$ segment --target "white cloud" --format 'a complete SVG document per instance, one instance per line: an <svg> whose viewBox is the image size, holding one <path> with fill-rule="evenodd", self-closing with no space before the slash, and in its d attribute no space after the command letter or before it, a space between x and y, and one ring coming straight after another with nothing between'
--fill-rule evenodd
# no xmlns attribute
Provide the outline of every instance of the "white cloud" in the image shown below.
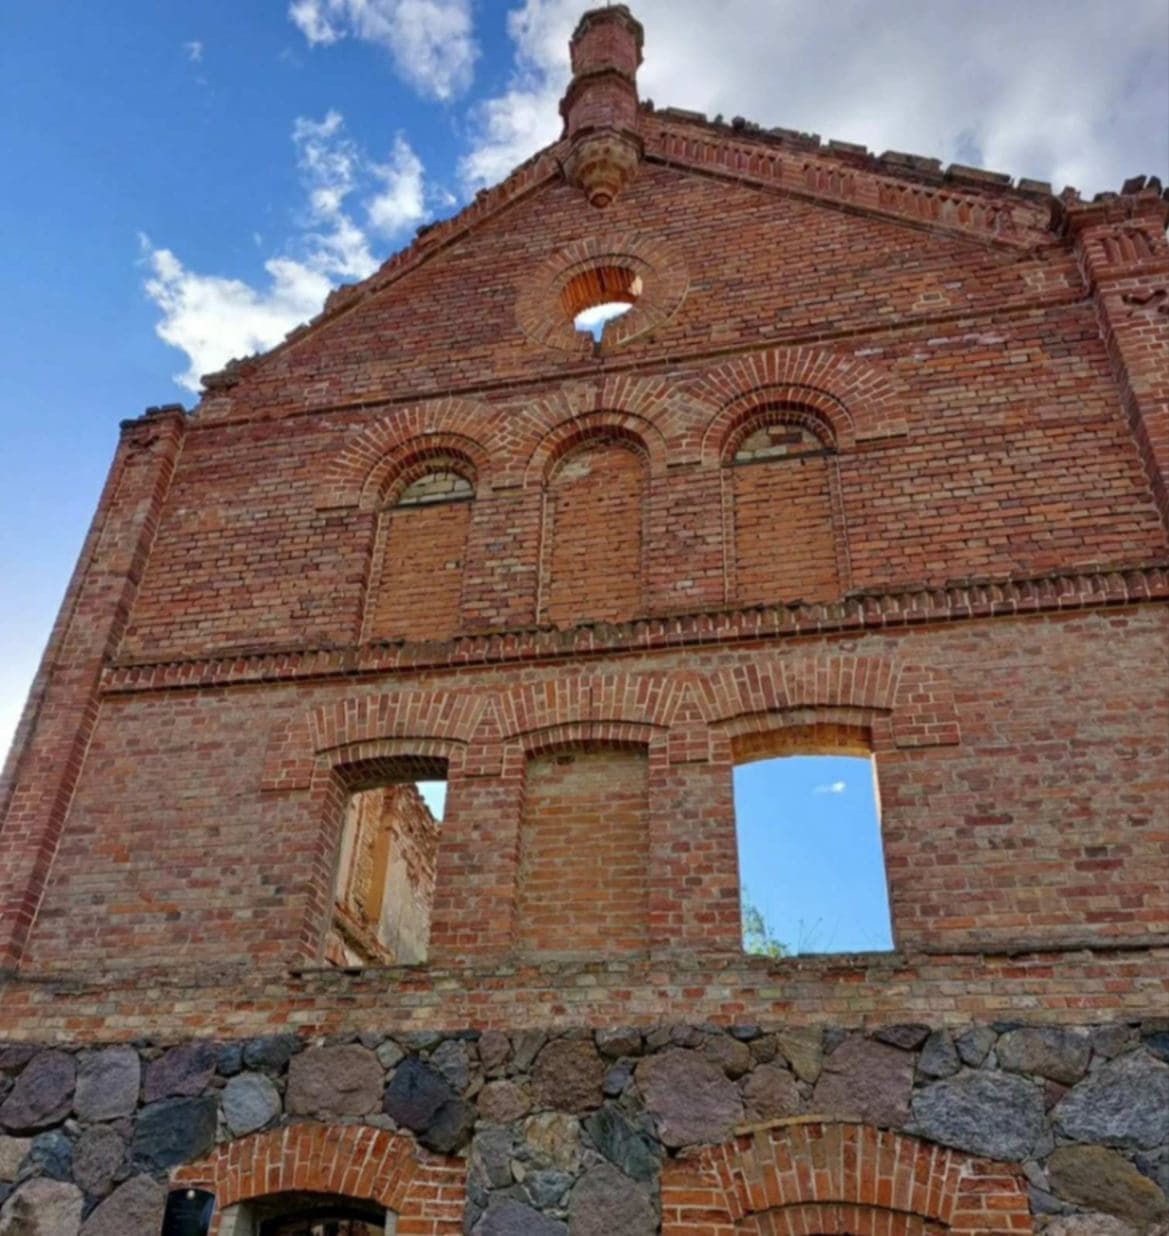
<svg viewBox="0 0 1169 1236"><path fill-rule="evenodd" d="M820 6L777 4L772 0L730 0L714 15L702 0L637 0L636 14L646 28L645 62L639 74L640 94L662 106L674 106L807 131L884 150L897 149L962 163L978 159L989 169L1076 186L1086 193L1118 188L1123 178L1141 172L1165 174L1164 117L1169 108L1169 63L1164 0L1127 0L1121 22L1109 0L984 0L940 4L933 0L839 0ZM503 92L480 103L473 115L472 146L460 170L468 189L495 181L560 133L556 105L568 80L567 41L588 0L526 0L508 16L516 53L512 79Z"/></svg>
<svg viewBox="0 0 1169 1236"><path fill-rule="evenodd" d="M203 60L204 44L200 41L195 40L184 43L184 50L189 60L194 63L199 63Z"/></svg>
<svg viewBox="0 0 1169 1236"><path fill-rule="evenodd" d="M815 786L812 793L819 794L832 794L837 795L845 793L847 788L847 783L842 780L838 780L832 783Z"/></svg>
<svg viewBox="0 0 1169 1236"><path fill-rule="evenodd" d="M381 181L383 188L367 202L367 215L370 227L382 234L391 235L422 219L426 214L423 164L400 133L396 138L390 162L372 167L373 174Z"/></svg>
<svg viewBox="0 0 1169 1236"><path fill-rule="evenodd" d="M260 288L240 279L190 270L173 251L141 237L144 260L149 270L144 289L163 313L155 332L167 343L187 353L189 365L175 380L189 390L198 391L200 375L220 369L229 359L276 346L293 327L317 314L330 290L339 282L364 279L378 267L369 238L348 208L351 199L358 199L373 230L392 238L428 215L423 166L402 134L396 138L388 163L375 163L345 134L343 116L332 110L322 119L297 118L292 136L307 197L301 230L287 252L274 255L263 264L269 282Z"/></svg>
<svg viewBox="0 0 1169 1236"><path fill-rule="evenodd" d="M479 50L473 37L470 0L292 0L287 15L302 32L311 46L328 46L349 35L388 49L397 72L422 95L446 101L469 88Z"/></svg>

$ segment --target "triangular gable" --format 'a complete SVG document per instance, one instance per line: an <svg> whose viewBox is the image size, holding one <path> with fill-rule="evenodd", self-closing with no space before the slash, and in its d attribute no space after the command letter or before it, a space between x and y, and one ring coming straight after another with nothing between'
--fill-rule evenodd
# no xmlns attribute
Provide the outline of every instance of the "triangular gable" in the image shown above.
<svg viewBox="0 0 1169 1236"><path fill-rule="evenodd" d="M1037 182L1022 182L1024 188L1012 187L1004 175L954 166L943 173L937 161L893 153L877 157L860 148L836 142L822 147L817 137L780 130L763 131L738 121L732 126L711 123L695 114L643 105L640 114L645 166L715 177L798 201L954 239L1022 256L1041 245L1059 243L1052 229L1059 205ZM480 192L472 203L449 219L420 229L415 242L389 259L365 281L335 289L316 318L291 332L284 342L262 356L235 362L205 380L204 416L225 415L229 401L216 402L240 382L258 375L273 359L300 345L427 265L478 230L488 227L503 213L551 186L563 184L562 160L567 144L561 141L540 151L495 187ZM595 211L597 230L605 231L610 212Z"/></svg>

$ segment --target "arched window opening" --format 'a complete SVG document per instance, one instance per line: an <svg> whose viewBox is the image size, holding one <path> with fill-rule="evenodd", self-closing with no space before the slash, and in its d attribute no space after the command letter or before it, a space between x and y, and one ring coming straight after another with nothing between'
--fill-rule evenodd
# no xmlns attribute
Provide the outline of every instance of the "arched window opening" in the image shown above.
<svg viewBox="0 0 1169 1236"><path fill-rule="evenodd" d="M745 952L779 957L803 954L884 951L893 947L888 889L880 829L876 769L862 730L823 726L786 736L782 733L751 735L735 741L734 797Z"/></svg>
<svg viewBox="0 0 1169 1236"><path fill-rule="evenodd" d="M543 958L593 958L628 954L647 947L648 915L648 778L645 748L633 746L593 745L532 755L528 761L520 836L520 865L517 902L517 940L525 956Z"/></svg>
<svg viewBox="0 0 1169 1236"><path fill-rule="evenodd" d="M645 459L632 443L621 437L591 438L560 461L548 484L546 516L546 586L542 617L561 627L589 621L623 622L635 618L642 609L642 525L646 484Z"/></svg>
<svg viewBox="0 0 1169 1236"><path fill-rule="evenodd" d="M365 626L366 639L434 640L451 638L460 629L463 569L475 487L464 461L438 456L419 465L388 507L380 514L375 551L376 562Z"/></svg>
<svg viewBox="0 0 1169 1236"><path fill-rule="evenodd" d="M732 544L735 599L744 605L836 599L840 590L830 464L831 438L823 427L798 409L766 409L750 419L733 438L727 453L733 514Z"/></svg>
<svg viewBox="0 0 1169 1236"><path fill-rule="evenodd" d="M410 780L411 770L395 769L388 775L372 772L346 799L334 888L332 920L326 941L326 961L341 967L417 964L427 959L435 882L437 852L446 797L445 769L440 761L427 761Z"/></svg>

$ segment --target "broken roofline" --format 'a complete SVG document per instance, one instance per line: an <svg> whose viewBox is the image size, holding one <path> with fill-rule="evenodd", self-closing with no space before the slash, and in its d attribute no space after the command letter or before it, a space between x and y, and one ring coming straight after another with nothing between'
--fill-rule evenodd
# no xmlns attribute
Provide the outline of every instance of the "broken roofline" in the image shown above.
<svg viewBox="0 0 1169 1236"><path fill-rule="evenodd" d="M1016 202L1032 210L1047 208L1044 232L1055 239L1064 232L1069 209L1087 204L1076 189L1067 187L1056 197L1048 183L954 163L943 169L940 159L890 150L876 156L861 144L822 139L819 135L775 127L767 129L737 116L727 123L719 116L709 120L703 113L672 107L656 109L651 99L638 103L639 117L663 122L676 132L689 129L716 138L716 145L727 152L750 143L763 151L803 153L841 171L899 181L929 193L954 192L967 195L972 205ZM465 236L475 227L562 174L569 143L563 138L537 151L496 185L479 190L470 203L451 217L419 226L413 242L389 257L373 274L358 283L341 285L329 294L319 314L290 331L283 341L266 352L230 361L222 370L203 376L204 396L234 388L262 360L279 353ZM650 140L643 154L644 161L752 181L756 177L726 170L704 159L691 159L673 152L667 157ZM1169 194L1157 176L1140 175L1128 178L1117 192L1100 192L1091 199L1094 204L1140 195L1169 201ZM871 214L923 226L931 223L917 214L891 205L879 210L865 207ZM791 183L781 186L838 207L845 203L831 193L818 194L802 184ZM942 229L999 241L1006 239L983 229L934 223Z"/></svg>

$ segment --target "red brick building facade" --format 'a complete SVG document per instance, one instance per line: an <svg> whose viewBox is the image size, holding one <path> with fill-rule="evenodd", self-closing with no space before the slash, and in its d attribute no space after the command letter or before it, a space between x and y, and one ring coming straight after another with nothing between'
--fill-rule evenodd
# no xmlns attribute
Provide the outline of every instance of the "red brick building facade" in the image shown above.
<svg viewBox="0 0 1169 1236"><path fill-rule="evenodd" d="M214 1193L216 1235L297 1231L329 1205L354 1231L613 1234L1139 1232L1169 1217L1169 692L1166 681L1169 580L1169 248L1161 187L1140 177L1092 202L989 173L639 103L640 26L620 5L585 15L575 35L563 138L328 305L277 349L214 374L195 413L160 407L129 423L5 771L0 807L2 1213L33 1232L158 1233L168 1189ZM772 960L742 955L732 768L760 756L838 750L871 752L878 772L894 951ZM576 312L611 299L632 305L597 341L573 327ZM430 778L448 782L441 827L403 786Z"/></svg>

